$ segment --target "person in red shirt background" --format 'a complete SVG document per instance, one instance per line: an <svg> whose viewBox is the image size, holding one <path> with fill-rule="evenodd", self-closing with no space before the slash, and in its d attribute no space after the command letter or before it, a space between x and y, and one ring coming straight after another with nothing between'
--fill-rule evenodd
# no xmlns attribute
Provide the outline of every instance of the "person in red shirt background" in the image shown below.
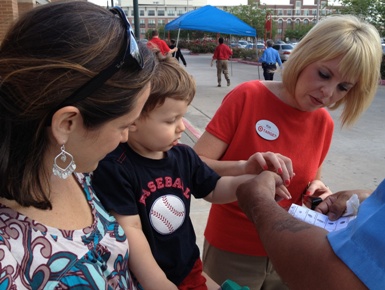
<svg viewBox="0 0 385 290"><path fill-rule="evenodd" d="M163 40L159 38L159 35L157 30L153 30L152 32L152 36L151 40L148 41L147 46L151 49L158 48L165 57L169 52L171 54L177 51L178 49L177 47L170 49L166 42Z"/></svg>
<svg viewBox="0 0 385 290"><path fill-rule="evenodd" d="M215 59L216 61L217 59L216 65L217 69L217 73L218 87L221 87L221 73L223 72L224 76L227 81L227 86L230 86L230 80L228 72L228 60L232 54L232 50L226 45L222 42L224 42L222 37L220 37L218 41L219 41L219 45L215 49L211 64L212 67Z"/></svg>

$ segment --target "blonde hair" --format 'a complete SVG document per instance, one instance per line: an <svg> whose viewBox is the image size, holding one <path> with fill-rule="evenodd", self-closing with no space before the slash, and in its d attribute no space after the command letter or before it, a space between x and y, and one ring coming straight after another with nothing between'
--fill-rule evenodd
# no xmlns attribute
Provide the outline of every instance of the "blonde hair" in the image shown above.
<svg viewBox="0 0 385 290"><path fill-rule="evenodd" d="M345 97L328 108L332 110L336 109L343 104L344 106L341 116L341 120L342 126L347 125L352 125L369 106L374 98L380 79L380 67L382 59L382 50L380 37L378 32L374 26L351 15L339 15L328 17L321 21L310 30L298 44L293 51L285 65L282 76L283 83L287 90L293 95L295 91L299 74L309 65L317 61L327 61L342 56L339 68L343 78L354 80L356 81L355 85L349 91Z"/></svg>

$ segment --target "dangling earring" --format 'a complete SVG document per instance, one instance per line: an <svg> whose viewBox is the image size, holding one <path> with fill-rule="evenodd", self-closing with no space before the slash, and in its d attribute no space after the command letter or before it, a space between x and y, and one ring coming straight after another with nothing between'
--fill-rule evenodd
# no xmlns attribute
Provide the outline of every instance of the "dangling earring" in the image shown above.
<svg viewBox="0 0 385 290"><path fill-rule="evenodd" d="M61 147L61 153L60 153L55 157L54 161L53 170L53 174L58 177L62 179L65 179L69 176L75 171L76 167L73 156L65 150L65 148L64 143ZM58 157L63 162L67 162L67 157L71 159L68 165L64 168L60 167L57 163Z"/></svg>

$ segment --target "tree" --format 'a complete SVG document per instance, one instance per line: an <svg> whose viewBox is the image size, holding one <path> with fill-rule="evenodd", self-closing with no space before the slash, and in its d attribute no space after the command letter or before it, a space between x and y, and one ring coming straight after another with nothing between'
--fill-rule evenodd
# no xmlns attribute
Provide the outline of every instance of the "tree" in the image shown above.
<svg viewBox="0 0 385 290"><path fill-rule="evenodd" d="M375 26L379 31L382 36L385 32L385 0L341 0L342 7L340 10L342 14L352 14L357 16L369 22Z"/></svg>
<svg viewBox="0 0 385 290"><path fill-rule="evenodd" d="M287 38L291 40L295 40L299 41L314 25L310 24L294 24L296 25L292 28L287 28L285 31L285 39Z"/></svg>
<svg viewBox="0 0 385 290"><path fill-rule="evenodd" d="M265 19L267 11L266 9L266 5L263 5L263 8L259 8L257 4L255 3L254 3L250 5L246 5L234 6L229 8L228 12L234 15L252 27L256 29L258 38L262 38L264 37L265 25Z"/></svg>

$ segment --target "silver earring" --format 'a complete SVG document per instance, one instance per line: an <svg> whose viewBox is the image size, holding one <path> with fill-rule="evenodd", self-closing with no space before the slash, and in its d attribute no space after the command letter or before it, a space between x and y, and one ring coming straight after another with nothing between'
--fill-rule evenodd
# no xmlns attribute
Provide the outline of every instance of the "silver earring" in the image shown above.
<svg viewBox="0 0 385 290"><path fill-rule="evenodd" d="M65 146L63 144L61 147L61 153L60 153L55 157L54 161L53 170L53 174L58 177L62 179L66 179L69 176L75 171L76 167L73 156L65 150ZM69 164L64 168L60 167L57 163L58 159L60 158L60 159L63 163L67 161L67 157L70 158Z"/></svg>

